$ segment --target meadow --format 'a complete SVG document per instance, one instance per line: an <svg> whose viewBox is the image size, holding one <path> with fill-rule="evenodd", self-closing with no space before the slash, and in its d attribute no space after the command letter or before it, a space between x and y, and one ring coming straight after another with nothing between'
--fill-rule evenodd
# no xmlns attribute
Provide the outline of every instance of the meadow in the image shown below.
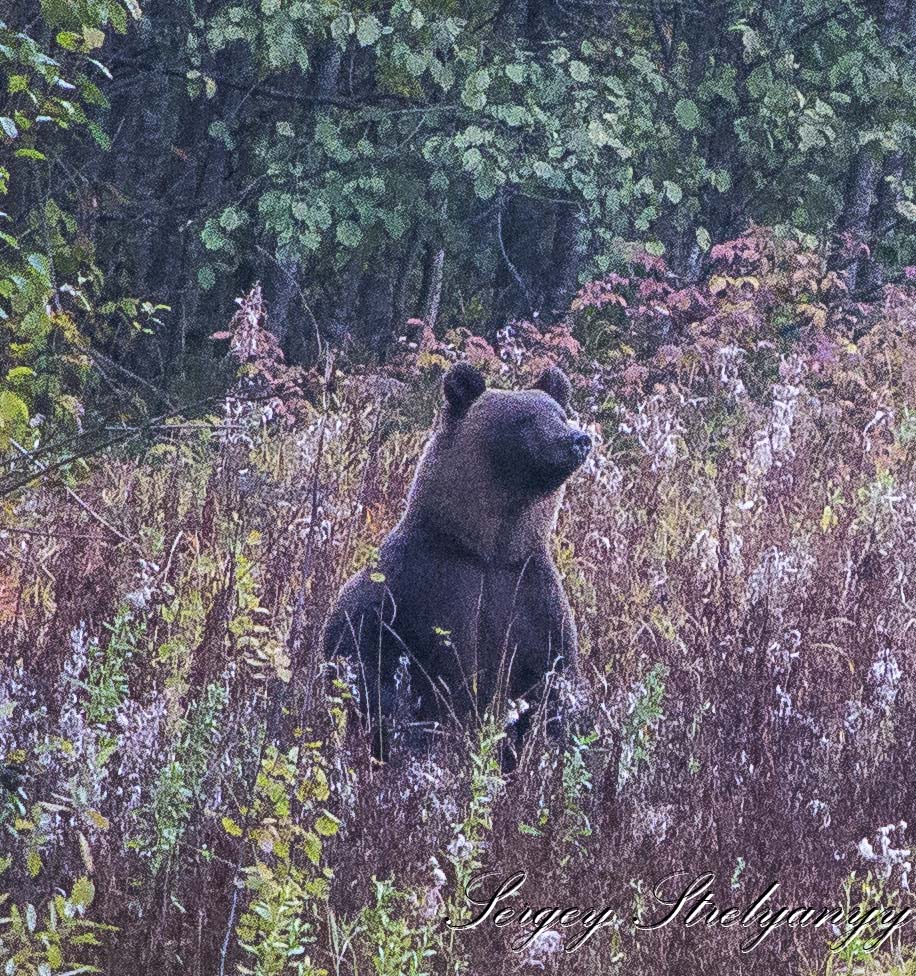
<svg viewBox="0 0 916 976"><path fill-rule="evenodd" d="M819 254L760 230L714 250L710 275L684 287L648 254L634 277L612 275L581 290L568 319L544 331L516 322L491 343L464 329L437 339L419 325L382 368L339 368L330 356L309 372L284 364L255 290L218 337L238 371L233 389L212 411L161 419L104 451L41 471L15 458L4 471L8 481L29 481L6 495L0 515L0 751L7 788L0 790L0 952L7 974L400 974L832 974L913 972L911 925L869 954L868 932L831 954L832 931L780 928L749 954L738 950L748 931L673 925L660 932L635 932L634 917L653 913L652 888L672 872L713 873L717 905L745 905L778 880L778 905L909 905L916 735L916 480L916 287L904 279L869 302L853 301ZM546 361L560 363L573 378L580 418L597 447L567 489L554 547L580 630L582 677L562 688L566 733L560 740L533 731L511 765L504 762L514 715L486 715L471 729L446 728L427 752L396 750L389 764L374 763L353 707L353 674L320 656L320 627L342 581L375 557L380 540L399 517L416 459L437 408L442 370L457 357L479 364L497 385L529 383ZM608 924L572 953L574 930L555 924L516 952L519 930L484 924L465 932L446 926L473 917L464 889L477 874L525 872L524 905L609 906Z"/></svg>

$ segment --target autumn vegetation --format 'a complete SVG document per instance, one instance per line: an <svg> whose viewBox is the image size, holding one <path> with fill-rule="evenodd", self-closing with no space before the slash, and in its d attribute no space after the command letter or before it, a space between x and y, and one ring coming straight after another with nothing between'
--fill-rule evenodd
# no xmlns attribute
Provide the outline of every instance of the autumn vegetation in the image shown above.
<svg viewBox="0 0 916 976"><path fill-rule="evenodd" d="M702 926L637 933L656 883L673 872L714 873L717 904L745 906L777 879L779 905L910 906L916 679L916 270L912 140L916 6L911 2L476 4L199 3L15 1L0 14L0 692L0 972L18 974L377 974L894 974L914 972L912 926L870 954L867 933L833 952L834 931L782 930L742 955L744 933ZM444 729L427 751L396 748L388 764L375 763L354 711L354 674L320 656L320 629L341 582L376 559L378 544L397 519L449 365L462 358L482 368L491 384L518 388L555 363L571 377L578 416L596 449L566 490L554 551L579 627L583 682L563 691L564 736L529 735L514 757L511 712ZM519 949L514 928L449 929L472 911L463 893L474 876L526 871L525 904L611 908L611 924L573 953L573 933L556 924Z"/></svg>

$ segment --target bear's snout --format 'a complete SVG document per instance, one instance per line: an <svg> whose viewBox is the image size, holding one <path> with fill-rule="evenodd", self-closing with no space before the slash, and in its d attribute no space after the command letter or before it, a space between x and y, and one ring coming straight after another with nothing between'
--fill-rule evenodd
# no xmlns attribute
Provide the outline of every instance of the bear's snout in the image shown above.
<svg viewBox="0 0 916 976"><path fill-rule="evenodd" d="M591 439L588 434L578 431L572 435L571 442L571 449L574 456L579 464L583 463L591 450Z"/></svg>

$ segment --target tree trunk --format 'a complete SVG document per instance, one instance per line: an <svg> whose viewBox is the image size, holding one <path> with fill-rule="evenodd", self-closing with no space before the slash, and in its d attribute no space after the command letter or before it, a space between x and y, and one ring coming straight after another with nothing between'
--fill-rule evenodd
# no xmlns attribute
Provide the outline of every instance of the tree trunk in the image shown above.
<svg viewBox="0 0 916 976"><path fill-rule="evenodd" d="M584 254L579 237L583 222L583 215L579 207L559 205L558 209L551 251L550 281L543 306L543 313L548 321L553 321L566 315L572 300L578 290L578 277Z"/></svg>
<svg viewBox="0 0 916 976"><path fill-rule="evenodd" d="M324 45L317 57L317 67L315 79L315 93L324 97L329 97L337 94L342 62L343 52L336 42L331 41Z"/></svg>
<svg viewBox="0 0 916 976"><path fill-rule="evenodd" d="M411 276L422 246L422 239L419 231L415 228L408 238L399 270L397 283L394 291L392 325L397 335L401 335L407 317L406 313Z"/></svg>
<svg viewBox="0 0 916 976"><path fill-rule="evenodd" d="M892 182L903 174L903 160L900 154L894 154L882 161L875 155L870 146L862 146L859 151L848 186L846 203L840 228L851 236L855 252L847 271L847 282L851 292L871 290L881 285L883 277L881 266L871 251L883 236L896 202L896 192ZM885 45L892 43L900 32L909 26L908 0L885 0L880 34ZM866 255L864 247L871 249Z"/></svg>
<svg viewBox="0 0 916 976"><path fill-rule="evenodd" d="M424 324L434 331L436 326L440 310L442 290L444 275L445 249L431 244L428 251L427 258L426 288L424 296L424 310L423 314Z"/></svg>
<svg viewBox="0 0 916 976"><path fill-rule="evenodd" d="M493 287L493 305L488 329L492 335L514 318L538 318L543 307L549 273L547 266L548 257L541 254L541 244L546 228L550 231L551 210L543 211L534 200L518 195L507 200L497 214L495 231L496 265Z"/></svg>
<svg viewBox="0 0 916 976"><path fill-rule="evenodd" d="M851 292L856 292L866 257L862 249L870 245L872 212L875 204L875 193L881 171L880 163L869 146L862 146L858 152L848 181L844 211L841 218L840 229L851 238L850 243L853 249L852 259L847 267L847 283Z"/></svg>
<svg viewBox="0 0 916 976"><path fill-rule="evenodd" d="M360 263L356 257L351 257L347 264L339 272L339 284L335 287L327 286L316 302L314 311L322 325L322 332L332 345L345 346L352 340L361 280Z"/></svg>
<svg viewBox="0 0 916 976"><path fill-rule="evenodd" d="M905 162L903 154L896 152L886 159L882 168L880 181L877 187L877 197L874 210L872 235L874 248L878 249L885 238L893 229L897 222L896 206L900 198L900 182L904 176ZM884 282L883 265L879 254L873 253L871 259L865 262L859 272L858 288L863 291L872 291L880 288Z"/></svg>
<svg viewBox="0 0 916 976"><path fill-rule="evenodd" d="M383 360L394 338L392 330L393 282L385 261L376 259L376 265L364 273L360 285L356 319L352 332L359 341L362 348L367 350L379 360Z"/></svg>
<svg viewBox="0 0 916 976"><path fill-rule="evenodd" d="M294 303L298 293L298 284L299 262L293 259L283 260L277 259L270 261L265 278L265 298L267 305L267 327L281 345L285 343L291 331L291 321Z"/></svg>

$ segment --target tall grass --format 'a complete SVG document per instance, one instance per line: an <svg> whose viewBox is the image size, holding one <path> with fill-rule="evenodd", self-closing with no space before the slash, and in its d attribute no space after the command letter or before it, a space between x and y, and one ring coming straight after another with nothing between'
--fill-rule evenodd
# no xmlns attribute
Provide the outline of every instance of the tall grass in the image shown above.
<svg viewBox="0 0 916 976"><path fill-rule="evenodd" d="M319 629L341 582L372 557L398 516L436 399L440 362L455 349L427 348L383 377L327 372L311 402L228 400L226 414L166 425L144 452L106 454L67 476L80 504L51 483L34 485L5 505L0 540L0 748L11 786L0 795L0 955L9 973L318 974L564 972L590 974L852 972L865 958L829 956L826 932L778 932L750 956L737 953L744 933L699 926L636 934L633 915L652 912L651 889L673 871L715 872L718 903L742 906L779 880L779 904L828 906L868 897L908 901L909 828L901 824L916 804L914 684L916 541L913 296L901 289L849 320L842 304L792 342L771 342L758 332L668 336L640 352L646 375L632 373L632 361L579 362L580 406L598 448L568 489L555 549L579 625L584 682L567 690L567 734L562 741L533 732L511 774L500 764L504 715L462 735L448 730L428 753L399 752L386 768L376 765L352 714L352 674L319 656ZM574 953L565 953L576 933L554 923L530 941L514 928L449 929L472 912L462 888L480 871L527 874L519 905L609 907L608 924ZM495 353L508 383L537 368L545 350L521 348L518 331ZM710 284L727 318L748 295L783 286L776 282ZM907 930L887 963L906 964Z"/></svg>

